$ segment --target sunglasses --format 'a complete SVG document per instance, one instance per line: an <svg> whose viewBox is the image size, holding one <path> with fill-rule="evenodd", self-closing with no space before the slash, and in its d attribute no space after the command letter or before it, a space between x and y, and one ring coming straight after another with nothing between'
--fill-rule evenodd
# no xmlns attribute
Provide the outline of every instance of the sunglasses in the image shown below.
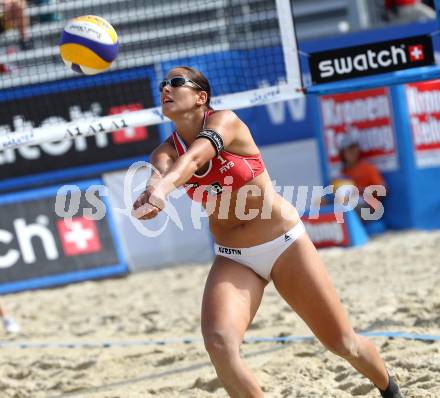
<svg viewBox="0 0 440 398"><path fill-rule="evenodd" d="M188 83L190 83L202 90L204 89L198 84L192 80L184 77L174 77L170 79L166 79L160 82L159 87L161 93L166 85L170 85L172 87L181 87Z"/></svg>

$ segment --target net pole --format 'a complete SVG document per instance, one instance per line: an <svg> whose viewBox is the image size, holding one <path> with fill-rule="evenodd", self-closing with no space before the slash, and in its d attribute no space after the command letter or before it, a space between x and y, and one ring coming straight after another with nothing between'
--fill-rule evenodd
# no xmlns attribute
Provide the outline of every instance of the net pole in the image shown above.
<svg viewBox="0 0 440 398"><path fill-rule="evenodd" d="M277 14L280 26L282 47L286 72L287 84L297 90L303 87L298 53L299 55L292 10L290 0L276 0Z"/></svg>

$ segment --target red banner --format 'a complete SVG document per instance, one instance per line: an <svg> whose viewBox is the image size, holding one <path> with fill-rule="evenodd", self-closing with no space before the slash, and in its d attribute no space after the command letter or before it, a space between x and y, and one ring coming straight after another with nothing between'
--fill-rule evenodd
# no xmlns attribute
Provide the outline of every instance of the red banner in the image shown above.
<svg viewBox="0 0 440 398"><path fill-rule="evenodd" d="M408 84L406 86L406 93L412 131L416 163L418 168L435 167L440 165L440 80Z"/></svg>
<svg viewBox="0 0 440 398"><path fill-rule="evenodd" d="M381 171L389 171L397 169L397 158L394 131L392 124L391 105L387 88L379 88L364 91L322 96L320 99L321 117L331 177L339 176L341 166L339 152L344 136L348 134L356 139L360 145L362 156L375 163Z"/></svg>
<svg viewBox="0 0 440 398"><path fill-rule="evenodd" d="M321 213L318 218L303 217L302 220L311 239L317 248L320 248L334 246L348 246L350 240L347 228L346 223L338 223L336 215L333 213Z"/></svg>

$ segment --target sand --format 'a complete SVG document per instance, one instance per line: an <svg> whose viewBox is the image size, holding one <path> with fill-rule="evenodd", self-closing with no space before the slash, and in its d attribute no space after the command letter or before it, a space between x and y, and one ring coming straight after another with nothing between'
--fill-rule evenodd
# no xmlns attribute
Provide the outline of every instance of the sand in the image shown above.
<svg viewBox="0 0 440 398"><path fill-rule="evenodd" d="M2 342L11 342L12 346L2 348L0 360L0 397L28 398L57 397L117 398L174 397L226 397L200 340L200 306L204 282L210 266L187 265L171 268L145 272L118 279L80 283L63 287L8 295L2 299L22 325L22 332L16 336L1 335ZM421 334L440 335L440 232L389 233L373 240L361 248L344 249L334 248L320 251L356 329L360 331L394 331ZM262 385L267 397L380 397L369 381L358 374L343 360L326 351L315 339L285 344L270 342L246 344L242 347L243 354ZM407 398L440 398L440 342L374 337L375 342ZM279 297L273 286L268 285L262 305L247 335L251 337L306 336L311 333L301 320ZM73 344L71 348L61 347L62 343ZM167 344L155 344L165 339ZM46 347L31 345L45 343ZM182 343L185 337L190 343Z"/></svg>

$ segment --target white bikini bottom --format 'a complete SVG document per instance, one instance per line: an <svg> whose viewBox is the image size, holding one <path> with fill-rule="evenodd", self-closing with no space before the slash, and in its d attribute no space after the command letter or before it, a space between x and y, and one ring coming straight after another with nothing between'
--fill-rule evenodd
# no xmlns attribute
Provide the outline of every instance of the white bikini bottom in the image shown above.
<svg viewBox="0 0 440 398"><path fill-rule="evenodd" d="M247 248L231 248L214 244L214 248L216 255L226 257L231 259L250 268L259 275L268 281L272 280L270 276L273 265L283 252L305 232L305 228L302 222L300 221L289 231L271 241L255 246Z"/></svg>

